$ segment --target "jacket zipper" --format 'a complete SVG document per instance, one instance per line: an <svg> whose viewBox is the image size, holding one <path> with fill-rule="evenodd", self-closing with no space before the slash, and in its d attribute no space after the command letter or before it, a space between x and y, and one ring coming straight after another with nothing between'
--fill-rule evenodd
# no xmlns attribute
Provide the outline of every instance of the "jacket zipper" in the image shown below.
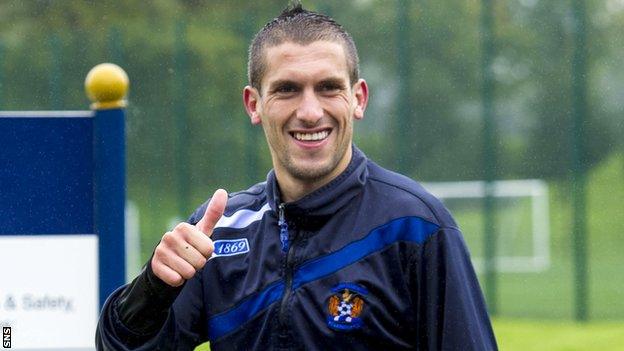
<svg viewBox="0 0 624 351"><path fill-rule="evenodd" d="M293 274L294 249L293 251L289 242L289 231L288 224L285 218L285 203L281 203L279 206L279 221L278 223L280 227L280 239L282 246L282 250L286 255L286 261L284 273L285 277L285 283L284 292L280 304L278 319L280 324L284 329L287 325L287 311L288 301L292 292Z"/></svg>
<svg viewBox="0 0 624 351"><path fill-rule="evenodd" d="M279 206L279 217L278 224L280 228L280 239L282 252L287 253L289 248L289 239L288 224L285 219L285 203L281 203Z"/></svg>

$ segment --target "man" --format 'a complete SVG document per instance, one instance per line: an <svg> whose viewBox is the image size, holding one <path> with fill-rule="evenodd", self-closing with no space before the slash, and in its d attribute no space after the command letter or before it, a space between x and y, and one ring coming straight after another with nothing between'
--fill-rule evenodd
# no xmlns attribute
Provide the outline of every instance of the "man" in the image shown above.
<svg viewBox="0 0 624 351"><path fill-rule="evenodd" d="M249 57L249 84L243 91L244 104L253 124L263 125L274 167L265 182L229 196L220 189L188 219L164 236L142 273L131 283L113 293L103 308L96 339L99 349L123 350L136 349L188 350L209 339L212 350L283 349L348 349L495 350L496 345L482 295L459 230L443 206L414 181L379 167L352 145L353 121L363 118L368 99L368 84L359 78L357 52L351 37L331 18L304 10L297 4L266 25L253 40Z"/></svg>

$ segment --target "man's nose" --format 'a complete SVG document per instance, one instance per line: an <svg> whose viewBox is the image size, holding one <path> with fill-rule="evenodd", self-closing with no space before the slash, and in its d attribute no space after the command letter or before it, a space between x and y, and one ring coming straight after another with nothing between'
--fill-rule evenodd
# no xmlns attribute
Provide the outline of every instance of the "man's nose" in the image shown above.
<svg viewBox="0 0 624 351"><path fill-rule="evenodd" d="M296 114L297 119L301 120L307 123L312 125L317 123L323 116L324 112L320 102L313 89L306 89L303 93L301 98L300 103L297 109Z"/></svg>

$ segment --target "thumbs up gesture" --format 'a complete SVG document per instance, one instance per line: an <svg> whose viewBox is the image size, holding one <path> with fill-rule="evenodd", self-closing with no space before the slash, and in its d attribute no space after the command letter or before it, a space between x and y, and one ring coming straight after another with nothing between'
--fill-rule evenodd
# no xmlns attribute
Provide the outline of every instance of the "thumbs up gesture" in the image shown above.
<svg viewBox="0 0 624 351"><path fill-rule="evenodd" d="M216 224L223 214L227 201L227 192L220 188L214 194L210 201L202 218L196 225L185 223L180 223L171 231L165 233L155 251L151 263L152 270L156 276L169 285L175 287L182 285L185 281L193 277L197 271L203 267L213 252L214 245L210 237Z"/></svg>

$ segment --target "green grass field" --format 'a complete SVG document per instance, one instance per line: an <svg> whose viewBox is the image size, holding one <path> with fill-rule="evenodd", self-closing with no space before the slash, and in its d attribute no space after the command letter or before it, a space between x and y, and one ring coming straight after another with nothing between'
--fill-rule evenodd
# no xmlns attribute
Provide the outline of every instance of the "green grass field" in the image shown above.
<svg viewBox="0 0 624 351"><path fill-rule="evenodd" d="M620 351L624 349L624 322L594 322L582 324L565 321L550 321L523 319L516 319L498 318L493 320L493 324L500 351L592 351L596 350L605 351ZM206 351L210 350L208 342L194 349L198 351Z"/></svg>
<svg viewBox="0 0 624 351"><path fill-rule="evenodd" d="M501 318L493 320L494 328L500 350L505 351L591 351L595 350L608 351L618 351L624 349L624 322L594 322L582 324L565 321L518 320Z"/></svg>

